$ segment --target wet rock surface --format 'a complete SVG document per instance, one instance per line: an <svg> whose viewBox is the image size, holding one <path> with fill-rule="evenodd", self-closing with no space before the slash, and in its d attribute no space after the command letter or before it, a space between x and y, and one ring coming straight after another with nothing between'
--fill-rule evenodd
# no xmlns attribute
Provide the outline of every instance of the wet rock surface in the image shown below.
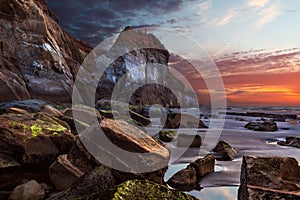
<svg viewBox="0 0 300 200"><path fill-rule="evenodd" d="M238 198L242 200L247 199L266 199L269 197L288 199L294 199L291 197L296 197L296 199L300 197L300 170L297 160L293 158L284 157L258 157L244 156L243 161L241 175L241 184L239 190L239 194Z"/></svg>
<svg viewBox="0 0 300 200"><path fill-rule="evenodd" d="M74 39L61 28L52 12L48 9L45 1L31 1L1 0L0 17L1 30L0 33L1 49L0 56L0 87L1 94L0 101L22 100L24 99L37 98L53 102L70 102L71 91L74 77L83 58L91 49L86 45Z"/></svg>
<svg viewBox="0 0 300 200"><path fill-rule="evenodd" d="M196 169L192 166L188 166L187 168L183 169L178 172L167 181L168 185L169 185L174 188L185 191L188 191L193 189L197 187L198 183L197 180L197 176Z"/></svg>
<svg viewBox="0 0 300 200"><path fill-rule="evenodd" d="M300 148L300 138L298 137L288 136L285 141L282 141L278 142L278 145L287 146L298 148Z"/></svg>
<svg viewBox="0 0 300 200"><path fill-rule="evenodd" d="M196 148L200 148L200 147L202 144L202 140L200 135L191 135L183 134L179 134L177 138L177 147L185 147Z"/></svg>
<svg viewBox="0 0 300 200"><path fill-rule="evenodd" d="M115 179L109 169L103 166L99 166L90 171L83 176L78 179L69 187L66 190L56 194L54 194L47 199L51 200L58 199L86 199L90 197L90 199L93 195L98 194L99 196L104 194L108 192L110 189L115 187L116 183Z"/></svg>
<svg viewBox="0 0 300 200"><path fill-rule="evenodd" d="M57 156L68 152L74 142L74 137L70 131L68 125L64 122L57 118L43 113L42 112L33 114L23 110L17 110L12 109L7 111L7 113L0 115L0 154L2 163L0 168L4 171L1 173L0 188L10 188L16 185L20 181L25 178L35 178L35 176L40 177L42 180L47 179L47 170L50 164L54 161Z"/></svg>
<svg viewBox="0 0 300 200"><path fill-rule="evenodd" d="M113 190L110 193L107 199L117 199L115 200L124 199L159 199L190 200L195 199L195 198L187 194L171 189L166 186L160 185L153 182L140 180L129 180L119 185Z"/></svg>
<svg viewBox="0 0 300 200"><path fill-rule="evenodd" d="M179 171L172 176L167 182L170 186L179 190L186 191L195 190L193 189L200 190L201 188L199 182L203 176L209 173L214 172L215 162L215 157L212 155L205 156L207 157L197 159L197 160L189 164L186 168Z"/></svg>
<svg viewBox="0 0 300 200"><path fill-rule="evenodd" d="M217 145L216 145L212 151L218 153L216 154L221 155L215 159L225 161L230 161L234 159L234 157L237 153L237 149L233 147L227 143L223 141L219 141Z"/></svg>
<svg viewBox="0 0 300 200"><path fill-rule="evenodd" d="M208 128L200 119L195 117L191 115L179 113L169 113L167 116L166 123L165 121L164 128L174 129L181 128Z"/></svg>
<svg viewBox="0 0 300 200"><path fill-rule="evenodd" d="M270 121L266 121L264 122L251 122L245 125L245 129L246 128L250 130L257 131L263 131L270 132L277 131L278 129L276 122Z"/></svg>

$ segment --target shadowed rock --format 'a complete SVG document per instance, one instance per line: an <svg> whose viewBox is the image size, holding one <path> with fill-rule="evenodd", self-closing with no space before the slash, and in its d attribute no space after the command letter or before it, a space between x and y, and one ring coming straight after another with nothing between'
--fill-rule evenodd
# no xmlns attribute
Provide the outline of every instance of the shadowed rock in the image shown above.
<svg viewBox="0 0 300 200"><path fill-rule="evenodd" d="M1 43L0 62L0 93L5 95L0 95L0 101L7 101L37 98L53 102L70 102L73 83L74 78L82 61L84 56L91 50L91 48L76 40L64 31L59 25L54 14L48 8L45 1L38 1L30 0L26 1L10 0L2 0L0 11L1 14L0 18L1 30L0 39Z"/></svg>
<svg viewBox="0 0 300 200"><path fill-rule="evenodd" d="M136 127L121 120L115 121L111 119L103 119L100 124L95 124L91 126L83 132L80 138L78 137L75 144L67 155L60 156L49 168L50 177L57 189L62 190L67 188L73 184L79 177L91 170L100 165L107 165L114 169L110 169L113 175L118 183L122 182L126 180L135 178L152 180L159 183L163 183L163 178L169 159L169 152L157 141ZM132 153L143 153L132 156L117 154L116 155L113 149L117 147ZM105 136L109 141L101 145L100 141L104 139ZM105 135L99 135L100 126ZM153 170L158 166L162 166L161 169ZM58 179L64 176L66 181ZM86 149L85 145L89 145L90 149ZM93 153L89 151L94 150ZM148 155L147 153L152 153Z"/></svg>
<svg viewBox="0 0 300 200"><path fill-rule="evenodd" d="M298 137L288 136L287 138L286 136L286 141L281 141L276 144L284 146L289 146L293 147L300 148L300 138Z"/></svg>
<svg viewBox="0 0 300 200"><path fill-rule="evenodd" d="M169 113L167 116L166 122L162 122L160 123L165 123L164 126L164 128L176 129L180 127L181 128L208 128L201 120L191 115L178 113Z"/></svg>
<svg viewBox="0 0 300 200"><path fill-rule="evenodd" d="M159 133L159 139L164 142L170 142L176 137L177 133L177 131L171 130L161 130Z"/></svg>
<svg viewBox="0 0 300 200"><path fill-rule="evenodd" d="M201 177L208 173L214 172L215 164L215 157L212 155L207 155L206 157L202 158L200 158L190 164L192 166L196 169L197 177L198 180L202 178Z"/></svg>
<svg viewBox="0 0 300 200"><path fill-rule="evenodd" d="M195 189L200 190L201 188L199 184L199 182L203 176L209 173L214 172L215 160L214 156L212 155L205 156L207 157L197 159L197 160L189 164L186 168L179 171L170 178L167 182L170 186L180 190L187 191L189 191Z"/></svg>
<svg viewBox="0 0 300 200"><path fill-rule="evenodd" d="M257 131L263 131L270 132L277 131L278 129L276 122L270 121L267 121L263 122L251 122L245 125L244 127L250 130Z"/></svg>
<svg viewBox="0 0 300 200"><path fill-rule="evenodd" d="M93 195L98 194L100 197L101 193L102 195L106 193L112 188L116 185L116 183L115 179L112 175L111 170L103 166L99 166L90 171L80 178L75 181L67 190L51 196L48 200L63 199L87 199Z"/></svg>
<svg viewBox="0 0 300 200"><path fill-rule="evenodd" d="M230 161L234 159L234 157L237 153L237 149L231 146L227 143L223 141L219 141L217 145L216 145L212 151L215 152L221 156L222 157L218 157L215 159L225 161Z"/></svg>
<svg viewBox="0 0 300 200"><path fill-rule="evenodd" d="M271 197L275 199L288 199L288 200L300 198L300 172L297 160L293 158L269 157L258 157L244 156L243 161L241 173L241 186L240 184L238 199L241 200L249 199L251 200L270 199Z"/></svg>
<svg viewBox="0 0 300 200"><path fill-rule="evenodd" d="M172 187L180 190L187 191L194 189L198 184L197 180L197 176L196 169L192 166L189 165L188 167L179 171L175 174L167 181L168 185L169 185Z"/></svg>
<svg viewBox="0 0 300 200"><path fill-rule="evenodd" d="M13 190L9 197L9 200L40 200L44 199L45 193L44 189L39 185L39 183L34 180L30 180L32 181L28 181L28 182L18 186Z"/></svg>
<svg viewBox="0 0 300 200"><path fill-rule="evenodd" d="M129 113L132 119L140 123L144 126L148 126L151 122L151 121L150 119L143 116L135 112L130 110Z"/></svg>
<svg viewBox="0 0 300 200"><path fill-rule="evenodd" d="M187 147L196 148L200 148L200 147L202 144L201 136L197 135L191 135L183 134L179 134L177 140L177 147Z"/></svg>
<svg viewBox="0 0 300 200"><path fill-rule="evenodd" d="M150 181L144 180L129 180L117 186L104 195L100 193L93 194L90 198L93 199L105 199L110 200L131 199L163 199L186 200L195 200L196 198L182 192L177 191L169 188L166 186L155 183Z"/></svg>
<svg viewBox="0 0 300 200"><path fill-rule="evenodd" d="M74 141L74 137L71 133L67 124L55 117L49 116L43 113L31 114L23 110L21 114L15 110L12 113L8 112L4 114L0 115L0 154L2 162L1 168L5 170L0 173L0 188L10 188L16 186L23 178L31 179L35 178L37 181L38 179L45 180L48 176L48 168L58 155L67 153L71 147Z"/></svg>

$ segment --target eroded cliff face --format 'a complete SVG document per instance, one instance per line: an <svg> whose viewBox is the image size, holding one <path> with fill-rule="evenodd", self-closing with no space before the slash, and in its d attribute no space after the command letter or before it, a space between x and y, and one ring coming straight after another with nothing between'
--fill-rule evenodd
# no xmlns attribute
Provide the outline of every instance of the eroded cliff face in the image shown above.
<svg viewBox="0 0 300 200"><path fill-rule="evenodd" d="M56 17L48 8L45 0L0 0L1 5L0 12L0 102L5 101L31 99L40 99L55 103L70 103L73 89L74 82L80 65L92 49L87 45L73 38L61 28ZM96 53L95 59L88 66L84 66L85 76L80 81L87 92L89 85L97 86L96 95L87 93L83 94L84 98L97 98L92 100L109 99L115 89L115 85L119 82L119 91L115 92L118 100L144 105L160 104L164 106L179 106L178 97L181 98L185 86L171 74L167 66L169 57L169 53L154 35L128 29L120 33L110 50L109 55ZM111 62L104 65L100 61L101 69L98 69L100 60L106 60L105 56L114 57ZM99 82L99 75L104 68L105 71ZM168 89L171 84L176 90L172 91ZM158 81L160 84L151 84Z"/></svg>
<svg viewBox="0 0 300 200"><path fill-rule="evenodd" d="M45 0L0 0L0 69L0 93L1 91L0 101L20 100L24 99L37 98L52 102L70 102L73 82L78 68L84 57L91 49L87 46L76 40L66 33L59 25L55 15L48 9Z"/></svg>
<svg viewBox="0 0 300 200"><path fill-rule="evenodd" d="M102 99L111 99L133 104L146 106L155 104L159 104L165 106L179 106L178 99L185 86L171 73L168 65L169 53L154 35L145 33L138 30L128 30L119 34L114 42L108 48L104 45L97 46L91 54L95 54L82 63L86 71L83 83L94 79L93 85L97 85L96 101ZM99 80L93 78L100 74L103 74ZM89 91L89 89L82 88L81 91ZM173 90L169 87L173 86Z"/></svg>

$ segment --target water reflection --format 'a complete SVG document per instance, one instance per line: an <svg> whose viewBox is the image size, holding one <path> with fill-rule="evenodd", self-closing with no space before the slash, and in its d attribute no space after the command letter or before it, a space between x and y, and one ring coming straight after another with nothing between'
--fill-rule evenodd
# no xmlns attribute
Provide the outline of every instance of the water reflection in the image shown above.
<svg viewBox="0 0 300 200"><path fill-rule="evenodd" d="M187 192L189 194L199 199L210 200L233 200L237 199L237 193L238 187L205 187L207 188L203 188L201 191L195 190L194 190ZM165 173L164 180L166 181L171 178L174 174L182 169L186 168L189 164L190 163L183 163L179 164L169 165L167 172ZM223 170L223 166L215 165L215 172L218 172Z"/></svg>
<svg viewBox="0 0 300 200"><path fill-rule="evenodd" d="M170 165L169 164L168 169L164 176L164 180L166 183L168 179L169 180L174 174L182 169L186 168L189 164L190 163L181 163L183 164L178 164Z"/></svg>
<svg viewBox="0 0 300 200"><path fill-rule="evenodd" d="M238 187L208 187L210 188L205 188L200 191L195 190L188 192L187 193L199 199L206 200L233 200L237 199Z"/></svg>
<svg viewBox="0 0 300 200"><path fill-rule="evenodd" d="M168 168L167 172L166 172L164 177L164 181L167 182L167 180L171 178L174 174L182 169L186 168L189 164L190 163L183 163L179 164L169 165ZM223 170L223 167L218 165L215 165L215 172L218 172Z"/></svg>

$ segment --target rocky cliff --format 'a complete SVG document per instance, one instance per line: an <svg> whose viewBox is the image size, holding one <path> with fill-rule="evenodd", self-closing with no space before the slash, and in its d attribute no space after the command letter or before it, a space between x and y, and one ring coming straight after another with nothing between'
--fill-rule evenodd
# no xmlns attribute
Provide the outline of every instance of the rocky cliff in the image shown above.
<svg viewBox="0 0 300 200"><path fill-rule="evenodd" d="M149 105L158 104L165 106L179 106L178 99L184 90L184 86L170 71L168 67L169 53L154 35L145 33L138 30L127 29L119 34L118 34L114 42L109 45L109 48L103 44L97 46L91 54L94 55L88 57L83 64L85 70L84 77L79 76L77 80L82 81L80 85L85 85L80 91L91 91L90 87L97 87L96 101L102 99L111 99L137 105L138 104L145 106ZM89 80L90 84L86 84L86 80ZM98 74L103 74L100 78ZM114 96L112 97L113 92Z"/></svg>
<svg viewBox="0 0 300 200"><path fill-rule="evenodd" d="M37 98L53 102L70 102L73 82L79 66L86 54L91 50L88 46L73 38L60 27L57 19L53 13L49 10L44 0L0 0L0 94L1 92L0 101L6 101L26 99Z"/></svg>
<svg viewBox="0 0 300 200"><path fill-rule="evenodd" d="M35 98L57 103L71 102L71 94L74 81L80 65L91 50L89 46L73 38L61 28L56 17L48 8L45 0L0 0L1 5L0 12L0 93L5 95L0 95L0 102L5 101L31 99ZM115 60L105 67L107 68L101 79L96 81L97 89L96 100L105 98L109 99L116 83L127 73L129 76L122 86L131 86L136 83L142 81L150 81L160 80L161 84L149 84L145 86L136 88L136 90L129 101L134 104L150 105L155 104L178 106L178 101L177 97L184 91L184 87L174 76L170 75L168 69L160 66L167 66L169 55L167 51L154 35L136 31L132 31L130 28L119 34L117 39L112 47L113 51L133 47L133 51L118 56ZM177 90L177 94L163 86L166 81L173 84ZM92 76L100 71L91 71L87 66L86 73ZM133 88L129 87L121 92L120 96L125 95ZM94 84L91 78L87 78L88 81L83 83L86 85ZM147 70L148 64L155 65L151 70ZM137 48L139 47L151 47L149 48Z"/></svg>

